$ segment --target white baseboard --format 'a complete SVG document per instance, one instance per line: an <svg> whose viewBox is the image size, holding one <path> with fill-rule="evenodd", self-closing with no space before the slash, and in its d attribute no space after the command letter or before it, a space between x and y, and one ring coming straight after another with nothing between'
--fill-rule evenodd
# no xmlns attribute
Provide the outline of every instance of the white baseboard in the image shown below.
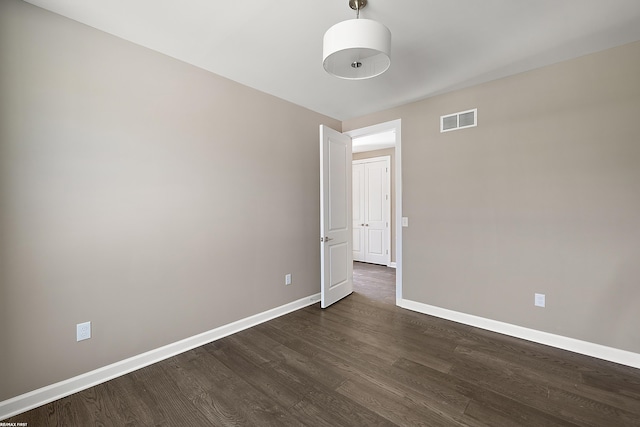
<svg viewBox="0 0 640 427"><path fill-rule="evenodd" d="M389 262L391 263L387 264L387 267L392 268L397 268L397 266L396 262Z"/></svg>
<svg viewBox="0 0 640 427"><path fill-rule="evenodd" d="M636 368L640 368L640 354L580 340L562 336L476 316L408 300L404 299L398 301L397 305L403 308L491 331L566 350L585 355L609 361Z"/></svg>
<svg viewBox="0 0 640 427"><path fill-rule="evenodd" d="M138 355L57 383L0 402L0 420L11 417L115 378L184 352L206 344L275 318L316 303L320 298L320 294L315 294L284 305L179 341Z"/></svg>

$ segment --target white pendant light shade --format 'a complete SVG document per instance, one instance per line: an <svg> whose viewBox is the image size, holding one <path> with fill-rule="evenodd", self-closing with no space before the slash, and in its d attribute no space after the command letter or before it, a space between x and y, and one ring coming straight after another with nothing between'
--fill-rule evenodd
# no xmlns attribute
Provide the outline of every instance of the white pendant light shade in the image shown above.
<svg viewBox="0 0 640 427"><path fill-rule="evenodd" d="M353 19L338 23L327 30L324 36L323 45L323 66L328 73L341 78L355 80L371 78L384 73L390 66L391 33L388 28L379 22L367 19Z"/></svg>

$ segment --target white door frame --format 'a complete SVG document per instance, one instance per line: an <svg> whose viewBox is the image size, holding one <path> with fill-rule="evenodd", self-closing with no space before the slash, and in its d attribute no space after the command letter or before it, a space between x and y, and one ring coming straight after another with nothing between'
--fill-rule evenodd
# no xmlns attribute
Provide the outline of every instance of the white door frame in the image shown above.
<svg viewBox="0 0 640 427"><path fill-rule="evenodd" d="M401 144L401 119L394 120L374 125L345 132L343 132L353 138L390 131L395 131L396 138L395 151L395 166L394 170L395 184L395 221L396 261L396 305L399 305L403 298L402 285L403 281L402 270L402 219L403 215L402 210L402 167Z"/></svg>

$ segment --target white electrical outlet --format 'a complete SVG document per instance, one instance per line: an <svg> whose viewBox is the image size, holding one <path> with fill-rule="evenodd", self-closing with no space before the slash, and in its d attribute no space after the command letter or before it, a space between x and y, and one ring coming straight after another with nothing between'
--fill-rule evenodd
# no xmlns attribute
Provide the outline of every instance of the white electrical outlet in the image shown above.
<svg viewBox="0 0 640 427"><path fill-rule="evenodd" d="M292 275L290 274L286 274L285 277L285 285L290 285L292 282Z"/></svg>
<svg viewBox="0 0 640 427"><path fill-rule="evenodd" d="M77 341L80 341L85 340L91 338L91 322L85 322L83 323L77 324Z"/></svg>
<svg viewBox="0 0 640 427"><path fill-rule="evenodd" d="M536 293L534 299L534 305L538 307L545 307L546 303L545 298L545 294L540 294Z"/></svg>
<svg viewBox="0 0 640 427"><path fill-rule="evenodd" d="M408 227L409 225L409 218L407 217L402 217L402 227Z"/></svg>

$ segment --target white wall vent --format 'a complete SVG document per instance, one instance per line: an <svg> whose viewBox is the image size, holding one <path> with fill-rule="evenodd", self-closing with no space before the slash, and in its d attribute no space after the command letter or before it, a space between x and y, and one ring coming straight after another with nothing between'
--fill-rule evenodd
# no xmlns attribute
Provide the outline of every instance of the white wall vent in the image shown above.
<svg viewBox="0 0 640 427"><path fill-rule="evenodd" d="M465 111L447 115L441 116L440 121L440 131L445 132L471 127L477 126L477 109L473 109Z"/></svg>

